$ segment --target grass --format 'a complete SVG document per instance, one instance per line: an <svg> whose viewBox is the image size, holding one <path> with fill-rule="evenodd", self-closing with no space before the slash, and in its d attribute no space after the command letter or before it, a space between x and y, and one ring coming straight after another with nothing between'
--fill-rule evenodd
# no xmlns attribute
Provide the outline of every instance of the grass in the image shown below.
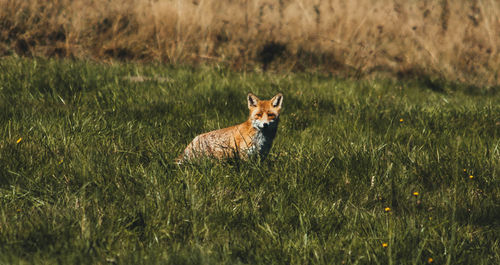
<svg viewBox="0 0 500 265"><path fill-rule="evenodd" d="M443 78L477 86L500 87L500 2L495 0L448 0L430 1L372 0L247 0L243 1L223 0L197 0L189 1L167 0L158 1L144 0L120 0L94 1L90 6L88 0L26 0L22 1L0 0L0 55L51 56L109 61L115 59L164 62L169 64L216 65L223 64L234 69L248 71L261 68L265 70L325 72L344 77L371 77L375 75L399 77L428 75L433 78Z"/></svg>
<svg viewBox="0 0 500 265"><path fill-rule="evenodd" d="M8 58L0 60L0 263L17 264L89 263L103 264L426 264L432 259L434 264L500 264L500 179L500 97L489 89L479 94L443 82L441 89L427 88L418 80L398 81L384 80L358 81L311 74L281 74L238 73L219 67L174 67L125 63L107 65L84 61ZM245 96L250 90L263 99L282 91L284 95L284 108L277 138L268 159L262 162L228 161L207 161L180 167L173 164L173 160L196 134L242 122L248 117Z"/></svg>

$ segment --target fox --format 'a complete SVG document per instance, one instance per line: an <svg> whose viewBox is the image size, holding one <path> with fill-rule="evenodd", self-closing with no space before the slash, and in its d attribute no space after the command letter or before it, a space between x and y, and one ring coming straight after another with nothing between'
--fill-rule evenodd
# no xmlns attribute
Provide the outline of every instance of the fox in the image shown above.
<svg viewBox="0 0 500 265"><path fill-rule="evenodd" d="M247 103L249 111L249 118L243 123L229 127L204 133L197 136L190 142L181 154L175 161L179 165L184 163L205 157L213 158L219 160L233 158L238 158L244 160L257 156L263 159L268 155L277 132L278 124L283 101L283 95L279 93L269 100L261 100L252 93L247 93Z"/></svg>

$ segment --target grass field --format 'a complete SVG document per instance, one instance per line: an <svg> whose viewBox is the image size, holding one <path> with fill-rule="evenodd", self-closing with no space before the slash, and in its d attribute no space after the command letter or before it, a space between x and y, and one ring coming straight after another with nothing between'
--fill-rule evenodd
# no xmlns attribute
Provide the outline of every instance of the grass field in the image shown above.
<svg viewBox="0 0 500 265"><path fill-rule="evenodd" d="M322 75L302 74L239 73L215 66L195 68L120 63L108 65L89 62L9 57L0 60L0 264L79 264L419 264L500 264L500 97L497 90L473 89L441 81L341 80ZM242 122L248 117L245 95L250 90L263 99L282 91L284 100L278 136L267 160L260 162L230 161L209 161L178 167L171 162L196 134Z"/></svg>
<svg viewBox="0 0 500 265"><path fill-rule="evenodd" d="M178 65L224 65L236 70L249 71L258 68L285 71L320 71L344 77L371 77L375 75L412 77L425 75L478 86L500 87L500 0L425 0L413 1L391 0L247 0L243 1L225 0L114 0L100 1L78 0L0 0L0 56L19 54L25 56L41 56L101 60L121 59L148 62L152 61Z"/></svg>

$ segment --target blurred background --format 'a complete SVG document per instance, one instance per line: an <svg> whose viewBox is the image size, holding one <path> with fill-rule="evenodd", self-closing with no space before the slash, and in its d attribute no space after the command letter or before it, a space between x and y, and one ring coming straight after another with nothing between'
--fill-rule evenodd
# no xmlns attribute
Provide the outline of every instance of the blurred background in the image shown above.
<svg viewBox="0 0 500 265"><path fill-rule="evenodd" d="M109 0L105 1L83 0L0 0L0 56L8 55L62 57L103 61L124 60L190 65L209 64L222 64L237 70L252 71L320 71L343 77L389 76L398 78L421 77L446 80L484 87L498 87L500 68L500 0L425 0L415 1L393 0L236 0Z"/></svg>

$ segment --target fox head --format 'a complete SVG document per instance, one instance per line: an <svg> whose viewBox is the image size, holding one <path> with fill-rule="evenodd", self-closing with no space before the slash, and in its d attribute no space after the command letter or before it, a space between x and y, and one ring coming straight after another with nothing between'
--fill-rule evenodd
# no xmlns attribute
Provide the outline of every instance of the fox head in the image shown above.
<svg viewBox="0 0 500 265"><path fill-rule="evenodd" d="M283 94L279 93L269 100L261 100L257 98L254 94L250 93L247 96L248 106L250 113L250 120L254 128L258 130L265 130L273 128L277 128L279 120L279 116L283 100Z"/></svg>

